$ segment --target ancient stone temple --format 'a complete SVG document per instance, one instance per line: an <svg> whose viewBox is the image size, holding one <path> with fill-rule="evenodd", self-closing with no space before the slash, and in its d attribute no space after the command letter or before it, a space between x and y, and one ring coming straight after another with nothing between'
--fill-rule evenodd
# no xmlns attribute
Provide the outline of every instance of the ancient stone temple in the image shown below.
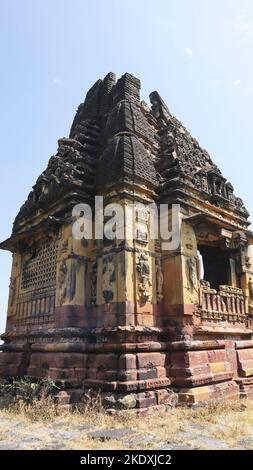
<svg viewBox="0 0 253 470"><path fill-rule="evenodd" d="M68 138L60 138L57 154L50 158L47 169L41 174L16 218L11 237L0 245L13 253L7 321L0 358L0 372L2 376L28 375L34 377L50 376L62 389L59 395L63 403L75 402L84 388L100 390L108 407L142 409L160 406L170 402L173 390L181 402L191 403L221 398L253 397L253 342L252 338L253 284L253 269L249 249L253 239L249 229L248 214L241 199L235 196L232 185L225 179L208 154L170 112L157 92L150 93L151 107L140 99L140 81L127 73L117 81L114 74L110 73L102 80L98 80L88 92L84 102L79 106ZM73 225L78 218L72 212L76 204L87 204L94 210L95 196L103 196L105 204L120 203L124 208L141 202L148 210L135 209L139 227L133 240L120 239L73 237ZM178 246L173 249L162 249L160 234L156 240L150 238L150 214L148 208L151 203L168 204L170 217L172 205L180 205L181 232Z"/></svg>

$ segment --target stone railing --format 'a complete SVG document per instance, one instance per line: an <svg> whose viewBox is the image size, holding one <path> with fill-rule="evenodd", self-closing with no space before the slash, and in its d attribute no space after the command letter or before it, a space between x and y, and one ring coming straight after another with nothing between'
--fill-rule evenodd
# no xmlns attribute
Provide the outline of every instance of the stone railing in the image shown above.
<svg viewBox="0 0 253 470"><path fill-rule="evenodd" d="M246 317L245 306L245 296L242 289L224 285L219 286L219 290L218 292L214 289L210 288L210 285L208 281L201 281L200 294L200 307L201 317L206 320L212 320L236 322L245 322Z"/></svg>

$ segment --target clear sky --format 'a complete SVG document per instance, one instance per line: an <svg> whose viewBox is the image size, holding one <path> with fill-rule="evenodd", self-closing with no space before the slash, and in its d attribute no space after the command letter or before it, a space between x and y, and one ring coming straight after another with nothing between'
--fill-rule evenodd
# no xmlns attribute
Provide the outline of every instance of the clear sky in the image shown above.
<svg viewBox="0 0 253 470"><path fill-rule="evenodd" d="M113 71L119 76L126 72L136 75L142 81L142 98L147 101L150 91L158 90L170 109L209 152L233 186L237 195L243 198L246 206L253 216L252 187L253 168L252 157L253 72L252 54L253 40L253 0L40 0L0 0L0 49L1 55L0 96L1 100L0 127L1 138L0 239L4 240L10 235L14 218L40 173L46 167L48 159L57 150L57 139L68 134L77 106L83 99L88 88L98 79ZM10 253L0 252L0 331L4 330L11 258Z"/></svg>

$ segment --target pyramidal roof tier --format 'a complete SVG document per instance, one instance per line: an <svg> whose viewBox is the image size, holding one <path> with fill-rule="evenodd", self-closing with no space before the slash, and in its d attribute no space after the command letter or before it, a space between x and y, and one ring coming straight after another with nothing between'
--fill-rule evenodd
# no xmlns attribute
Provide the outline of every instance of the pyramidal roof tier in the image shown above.
<svg viewBox="0 0 253 470"><path fill-rule="evenodd" d="M248 214L240 198L235 197L232 186L223 176L208 154L177 119L173 117L158 93L154 92L150 94L151 108L144 102L140 100L140 81L126 72L118 81L113 73L109 73L103 80L98 80L88 92L84 101L78 108L70 132L69 138L63 138L58 141L59 146L56 154L50 158L47 168L39 177L14 222L14 234L34 225L38 216L59 215L76 201L92 201L95 194L102 193L113 186L117 189L127 184L135 187L146 185L154 194L154 200L166 203L180 202L201 212L201 201L226 212L234 212L236 226L247 227Z"/></svg>

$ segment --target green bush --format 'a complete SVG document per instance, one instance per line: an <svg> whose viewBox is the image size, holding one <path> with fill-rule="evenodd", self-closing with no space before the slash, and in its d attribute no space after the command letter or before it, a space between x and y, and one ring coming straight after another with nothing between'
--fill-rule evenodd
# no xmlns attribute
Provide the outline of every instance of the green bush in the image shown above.
<svg viewBox="0 0 253 470"><path fill-rule="evenodd" d="M58 388L53 380L48 377L36 380L36 382L33 378L26 376L16 378L15 377L1 383L0 384L0 396L8 395L12 395L15 399L20 400L30 405L35 399L45 398L51 393Z"/></svg>

